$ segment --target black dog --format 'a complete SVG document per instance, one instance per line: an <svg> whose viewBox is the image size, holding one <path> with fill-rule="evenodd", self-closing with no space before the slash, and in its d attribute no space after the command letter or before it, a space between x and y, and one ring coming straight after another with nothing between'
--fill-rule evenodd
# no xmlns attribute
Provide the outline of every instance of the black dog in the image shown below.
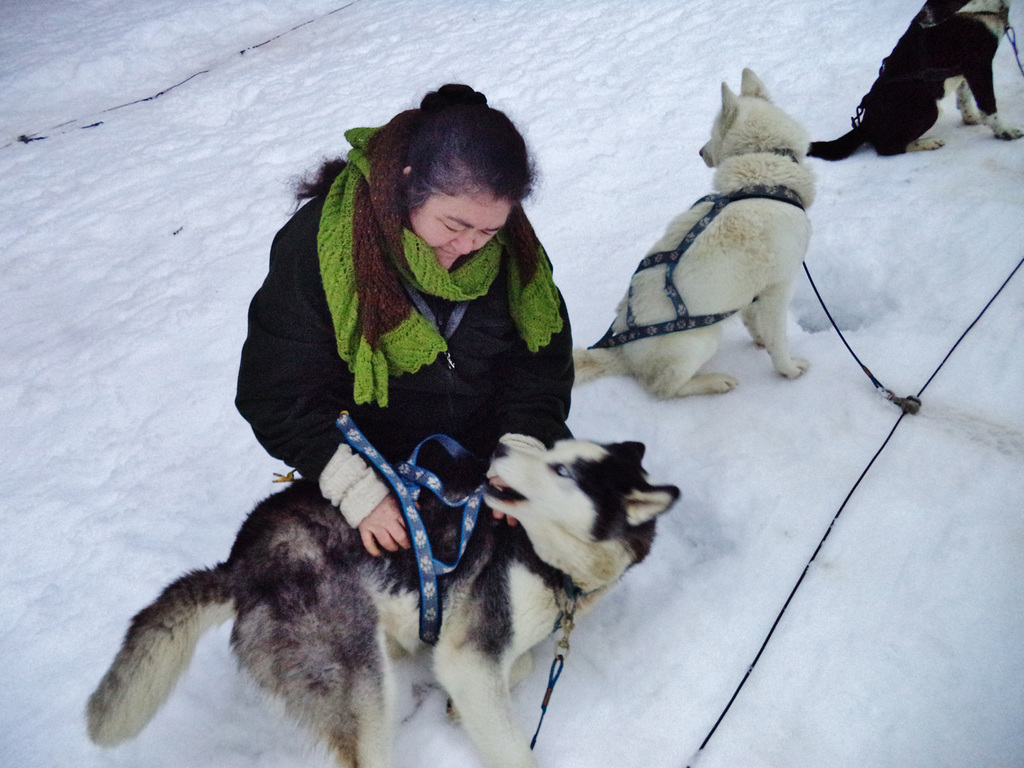
<svg viewBox="0 0 1024 768"><path fill-rule="evenodd" d="M937 120L939 113L938 103L947 92L947 87L956 86L958 106L965 124L986 124L998 139L1008 140L1020 138L1024 133L999 123L992 77L992 63L1000 38L1008 27L1008 0L928 0L889 56L884 60L877 79L859 106L850 132L834 141L811 143L808 155L830 160L847 158L864 143L872 144L879 155L896 155L904 152L937 149L944 144L939 138L920 138Z"/></svg>

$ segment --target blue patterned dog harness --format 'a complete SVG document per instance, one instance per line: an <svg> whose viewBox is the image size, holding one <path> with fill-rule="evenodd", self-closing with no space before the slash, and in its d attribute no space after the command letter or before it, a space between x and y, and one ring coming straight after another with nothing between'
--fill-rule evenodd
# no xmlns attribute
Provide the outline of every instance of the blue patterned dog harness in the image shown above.
<svg viewBox="0 0 1024 768"><path fill-rule="evenodd" d="M785 187L756 185L721 195L709 195L697 201L691 208L704 203L712 202L712 207L688 232L674 250L654 253L644 258L634 272L634 276L643 270L664 264L668 265L665 276L665 293L672 302L677 317L673 320L644 326L637 325L632 309L632 282L629 289L626 318L628 329L615 334L611 325L602 338L589 348L608 348L618 346L638 339L709 326L732 316L739 310L703 315L691 315L673 281L675 267L694 241L730 202L747 199L773 199L804 209L802 201L795 191Z"/></svg>

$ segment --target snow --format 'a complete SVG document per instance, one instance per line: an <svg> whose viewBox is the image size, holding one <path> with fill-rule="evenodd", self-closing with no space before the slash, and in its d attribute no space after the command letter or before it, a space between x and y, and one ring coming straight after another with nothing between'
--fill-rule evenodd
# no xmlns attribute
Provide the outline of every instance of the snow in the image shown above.
<svg viewBox="0 0 1024 768"><path fill-rule="evenodd" d="M0 756L17 767L326 766L330 760L236 671L223 626L203 639L190 672L139 738L111 751L92 746L84 733L83 704L111 660L131 616L181 572L225 558L240 521L284 468L265 454L231 404L248 300L263 279L270 240L291 211L290 181L328 155L343 153L345 128L380 124L444 81L470 82L518 122L534 150L543 180L527 211L553 259L580 344L599 339L635 265L671 217L708 192L711 174L699 159L725 80L738 89L741 68L751 65L781 105L821 140L839 135L921 1L549 0L306 0L286 4L254 0L8 0L0 10L0 305L0 435L3 556L0 560ZM556 767L1024 766L1024 348L1024 275L1016 275L927 386L920 415L906 416L878 393L840 342L802 275L791 309L791 346L813 365L798 381L782 380L734 321L712 366L742 380L730 394L657 403L629 379L606 379L577 389L570 424L581 438L644 441L652 477L682 487L684 499L661 520L654 551L577 630L535 750L541 765ZM809 160L819 179L807 265L849 343L877 378L898 395L916 394L1021 259L1024 143L999 143L986 128L961 126L951 100L932 133L948 142L944 150L885 159L865 150L838 164ZM444 718L444 698L421 663L402 662L396 763L403 766L477 766L466 735ZM1003 122L1024 126L1024 80L1004 40L993 66ZM540 646L535 671L515 694L525 735L536 727L552 648ZM737 688L806 567L805 575L741 692L702 752L697 751ZM1010 20L1024 29L1020 4Z"/></svg>

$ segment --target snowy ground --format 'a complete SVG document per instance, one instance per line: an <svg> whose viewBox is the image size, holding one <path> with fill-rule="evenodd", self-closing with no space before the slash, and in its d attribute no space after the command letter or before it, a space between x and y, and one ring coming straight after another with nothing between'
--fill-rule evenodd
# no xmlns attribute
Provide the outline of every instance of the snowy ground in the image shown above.
<svg viewBox="0 0 1024 768"><path fill-rule="evenodd" d="M381 123L444 81L469 81L524 127L543 176L528 213L552 256L580 344L599 338L636 263L672 216L709 191L710 173L699 159L724 79L737 89L742 67L753 66L781 104L821 140L845 133L856 105L920 4L919 0L785 2L781 0L516 0L308 0L284 4L258 0L6 0L0 8L0 440L3 556L0 560L0 763L21 768L139 768L328 765L327 759L263 700L234 668L224 626L201 642L193 668L141 737L112 751L91 746L84 733L83 704L113 656L130 616L180 572L224 558L240 521L282 468L264 454L231 404L248 300L263 278L270 239L290 214L290 179L345 147L343 129ZM747 683L698 760L701 768L1024 766L1024 274L1017 275L923 393L921 414L905 417L838 519ZM583 438L643 440L653 477L682 487L685 498L661 523L654 552L578 630L536 749L544 766L681 768L689 763L731 697L838 509L901 415L860 373L802 278L792 309L792 346L813 368L797 382L782 380L734 323L712 367L738 375L742 385L729 395L655 403L630 380L604 380L577 390L570 426ZM808 265L848 340L879 379L898 394L916 394L1024 254L1024 142L998 143L985 128L963 128L951 103L932 132L948 141L941 151L884 159L866 151L835 165L812 160L819 182ZM467 738L444 717L444 697L420 665L404 663L397 764L410 767L479 765ZM1024 81L1005 40L994 63L1003 121L1024 126ZM535 727L551 649L540 647L536 672L517 692L524 733ZM1019 4L1010 20L1024 30Z"/></svg>

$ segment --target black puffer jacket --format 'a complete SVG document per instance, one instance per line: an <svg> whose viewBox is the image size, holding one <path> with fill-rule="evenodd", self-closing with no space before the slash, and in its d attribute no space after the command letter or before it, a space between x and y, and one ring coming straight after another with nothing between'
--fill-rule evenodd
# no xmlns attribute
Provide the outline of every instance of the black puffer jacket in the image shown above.
<svg viewBox="0 0 1024 768"><path fill-rule="evenodd" d="M571 329L563 300L561 310L564 327L545 348L531 354L519 334L509 313L504 267L486 295L471 301L457 329L448 342L452 368L444 355L414 373L389 379L389 407L353 403L353 376L338 353L331 316L321 281L317 251L317 237L323 199L308 202L277 234L271 248L269 274L250 304L247 339L242 350L236 405L268 453L316 480L342 440L334 422L344 409L389 462L404 460L421 439L435 433L448 434L482 459L490 455L502 434L510 432L534 436L546 444L571 435L566 425L573 379ZM447 315L451 303L427 296L434 312Z"/></svg>

